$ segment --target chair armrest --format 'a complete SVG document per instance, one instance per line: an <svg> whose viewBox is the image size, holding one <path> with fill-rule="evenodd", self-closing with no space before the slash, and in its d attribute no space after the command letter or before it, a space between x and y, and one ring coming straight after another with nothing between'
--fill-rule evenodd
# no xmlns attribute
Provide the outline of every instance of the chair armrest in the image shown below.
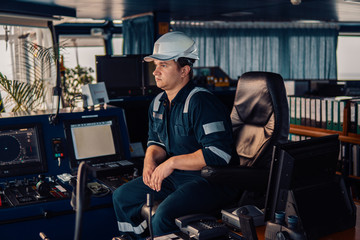
<svg viewBox="0 0 360 240"><path fill-rule="evenodd" d="M215 183L219 183L234 184L243 189L256 191L259 190L266 190L270 171L269 169L257 168L252 168L240 166L205 166L201 171L201 176L205 178L209 181Z"/></svg>

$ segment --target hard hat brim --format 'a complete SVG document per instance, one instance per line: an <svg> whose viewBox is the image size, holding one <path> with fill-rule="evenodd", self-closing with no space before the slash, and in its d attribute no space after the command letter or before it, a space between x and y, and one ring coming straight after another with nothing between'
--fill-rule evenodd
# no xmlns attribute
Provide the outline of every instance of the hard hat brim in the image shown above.
<svg viewBox="0 0 360 240"><path fill-rule="evenodd" d="M199 57L195 55L191 54L188 56L179 55L173 56L166 55L162 54L154 54L152 55L151 55L144 57L144 61L149 62L151 62L155 60L166 61L173 60L177 61L178 58L182 57L191 58L189 59L199 60Z"/></svg>
<svg viewBox="0 0 360 240"><path fill-rule="evenodd" d="M162 54L155 54L151 55L144 57L144 61L149 62L151 62L155 60L167 61L175 59L178 56L170 56Z"/></svg>

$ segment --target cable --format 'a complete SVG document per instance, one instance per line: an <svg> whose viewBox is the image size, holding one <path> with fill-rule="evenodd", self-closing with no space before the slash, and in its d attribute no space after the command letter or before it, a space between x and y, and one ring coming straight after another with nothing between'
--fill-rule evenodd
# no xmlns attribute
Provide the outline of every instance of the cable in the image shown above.
<svg viewBox="0 0 360 240"><path fill-rule="evenodd" d="M76 216L75 225L74 240L79 240L81 239L82 221L83 205L84 201L84 195L86 183L87 176L87 172L89 167L83 160L79 165L77 174L76 195Z"/></svg>
<svg viewBox="0 0 360 240"><path fill-rule="evenodd" d="M54 50L54 55L56 67L56 85L53 89L53 94L54 96L58 96L58 102L56 114L51 114L49 117L49 122L51 125L55 125L59 123L58 118L60 108L61 94L61 77L59 59L59 47L58 49L59 44L57 38L55 34L55 28L51 21L49 21L48 26L50 28L52 35Z"/></svg>

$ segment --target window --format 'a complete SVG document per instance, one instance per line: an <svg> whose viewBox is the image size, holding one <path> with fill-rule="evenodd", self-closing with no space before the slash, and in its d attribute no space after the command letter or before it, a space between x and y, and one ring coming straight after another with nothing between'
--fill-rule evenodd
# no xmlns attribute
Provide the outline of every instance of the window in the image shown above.
<svg viewBox="0 0 360 240"><path fill-rule="evenodd" d="M6 75L9 79L13 79L12 63L11 50L11 44L9 39L10 31L10 27L2 25L0 27L0 51L2 52L2 56L0 59L0 72L4 75Z"/></svg>
<svg viewBox="0 0 360 240"><path fill-rule="evenodd" d="M28 84L33 84L40 79L43 83L41 88L44 94L38 98L37 102L27 106L24 103L26 102L25 98L33 98L37 94L32 93L30 97L18 95L17 99L10 97L9 90L4 85L0 85L2 100L5 106L5 111L15 111L14 107L21 105L19 109L29 111L39 109L46 109L51 108L52 98L52 89L55 85L56 81L56 69L54 59L54 52L51 31L46 27L34 27L24 26L4 25L0 23L0 50L2 54L0 61L0 72L9 80L14 80Z"/></svg>
<svg viewBox="0 0 360 240"><path fill-rule="evenodd" d="M360 80L360 70L359 66L360 54L360 36L338 36L337 59L338 80Z"/></svg>
<svg viewBox="0 0 360 240"><path fill-rule="evenodd" d="M113 34L112 37L112 41L113 55L123 55L123 35L121 34Z"/></svg>
<svg viewBox="0 0 360 240"><path fill-rule="evenodd" d="M95 55L105 55L104 39L100 37L94 37L90 35L82 35L76 36L60 35L59 41L61 46L60 50L60 54L64 57L64 66L67 68L74 68L78 65L82 67L90 68L95 71ZM92 73L92 75L95 79L95 72Z"/></svg>

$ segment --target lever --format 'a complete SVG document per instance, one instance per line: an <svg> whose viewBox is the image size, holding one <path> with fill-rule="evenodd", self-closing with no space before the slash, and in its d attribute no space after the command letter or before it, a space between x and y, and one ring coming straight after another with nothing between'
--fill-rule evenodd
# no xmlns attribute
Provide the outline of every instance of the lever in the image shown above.
<svg viewBox="0 0 360 240"><path fill-rule="evenodd" d="M148 222L149 227L150 239L153 240L153 236L152 221L152 213L153 201L153 197L151 193L147 193L147 199L146 204L149 209L149 213Z"/></svg>

